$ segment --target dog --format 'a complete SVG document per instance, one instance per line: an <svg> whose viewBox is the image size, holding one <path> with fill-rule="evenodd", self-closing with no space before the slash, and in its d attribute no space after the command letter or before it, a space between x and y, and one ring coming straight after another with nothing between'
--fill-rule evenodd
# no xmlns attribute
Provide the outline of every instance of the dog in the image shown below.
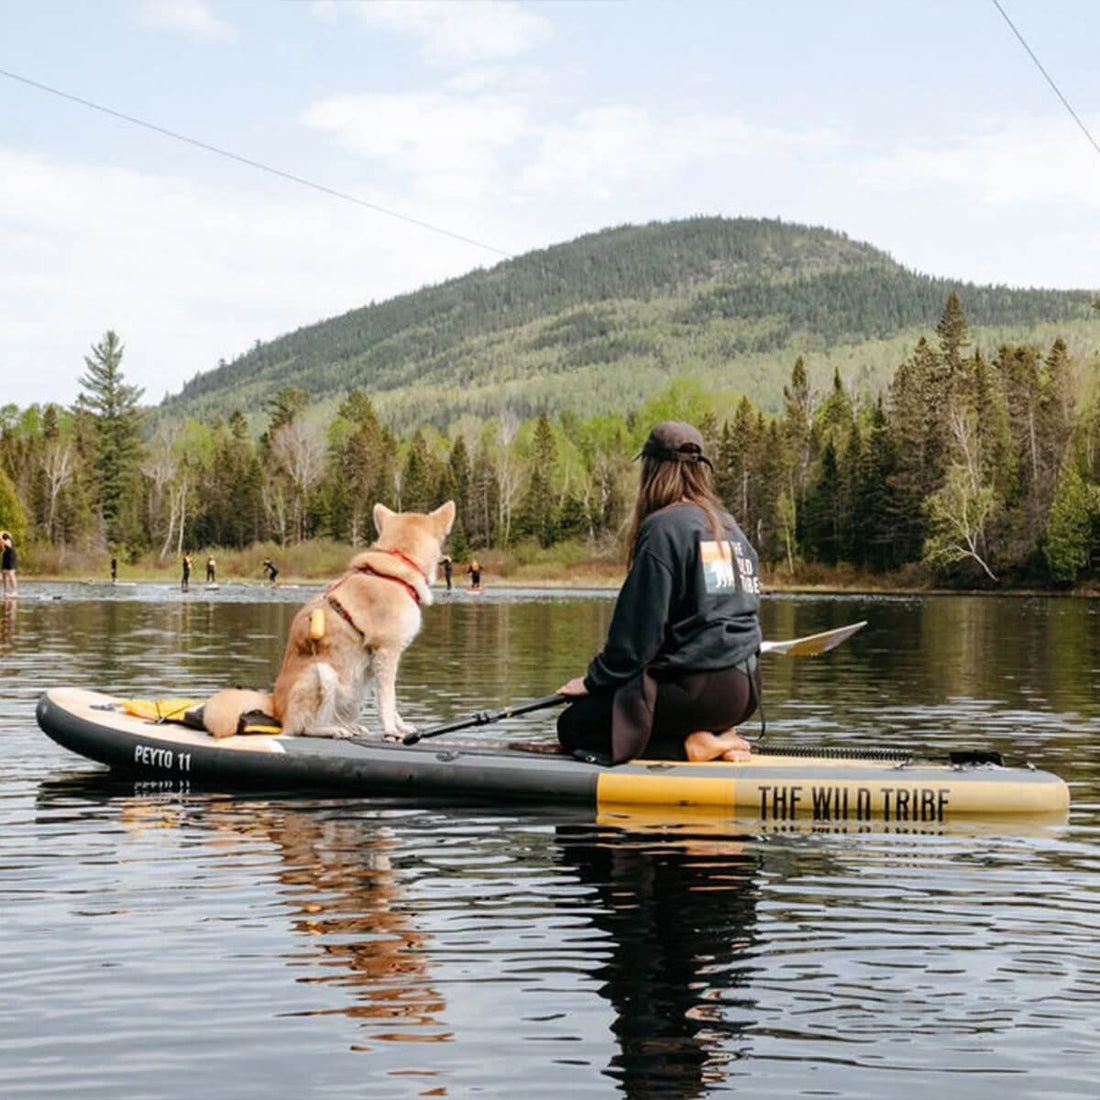
<svg viewBox="0 0 1100 1100"><path fill-rule="evenodd" d="M383 736L394 738L414 730L396 711L396 678L400 655L420 631L422 607L432 604L431 591L445 539L453 526L456 506L451 500L430 513L397 513L378 502L373 512L378 538L373 545L350 559L348 572L298 611L291 624L282 664L272 694L228 688L208 700L203 710L203 726L217 738L241 733L243 717L255 711L275 717L286 734L345 738L367 733L359 723L360 710L371 680L375 685Z"/></svg>

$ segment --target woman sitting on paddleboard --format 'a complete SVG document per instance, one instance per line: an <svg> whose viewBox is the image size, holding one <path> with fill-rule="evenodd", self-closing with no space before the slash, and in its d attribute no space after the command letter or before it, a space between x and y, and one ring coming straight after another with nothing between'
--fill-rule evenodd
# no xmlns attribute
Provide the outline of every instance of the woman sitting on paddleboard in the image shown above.
<svg viewBox="0 0 1100 1100"><path fill-rule="evenodd" d="M591 663L585 676L568 681L558 691L574 700L558 719L558 737L567 752L590 752L618 763L639 756L697 760L747 758L750 745L733 730L756 710L760 685L756 659L761 642L758 614L760 591L757 554L711 488L711 463L704 454L702 435L689 424L669 420L654 427L642 451L641 483L629 535L629 572L618 597L605 647Z"/></svg>

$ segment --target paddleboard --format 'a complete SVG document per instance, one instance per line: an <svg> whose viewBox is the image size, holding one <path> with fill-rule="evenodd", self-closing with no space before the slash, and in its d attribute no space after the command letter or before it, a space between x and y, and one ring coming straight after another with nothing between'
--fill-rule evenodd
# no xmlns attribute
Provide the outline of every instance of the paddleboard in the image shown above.
<svg viewBox="0 0 1100 1100"><path fill-rule="evenodd" d="M1065 814L1069 806L1069 790L1059 777L1041 770L986 764L925 762L883 749L886 759L864 759L831 749L826 755L755 753L750 761L694 763L641 760L606 768L561 754L528 751L502 741L439 739L410 746L371 739L349 740L258 734L216 740L203 731L128 714L123 699L75 688L55 688L42 695L36 714L41 728L58 744L87 758L127 772L225 789L248 788L323 790L359 795L384 794L462 798L509 804L520 802L572 802L603 810L619 806L692 806L717 808L772 824L809 819L821 822L858 823L865 820L934 825L960 816ZM166 705L182 714L184 703Z"/></svg>

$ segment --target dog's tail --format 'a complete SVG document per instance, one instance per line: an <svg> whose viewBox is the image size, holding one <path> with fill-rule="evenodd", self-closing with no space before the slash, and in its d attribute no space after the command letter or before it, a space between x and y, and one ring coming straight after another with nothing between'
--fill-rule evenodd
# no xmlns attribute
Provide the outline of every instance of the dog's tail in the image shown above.
<svg viewBox="0 0 1100 1100"><path fill-rule="evenodd" d="M340 681L336 670L326 662L317 662L313 666L316 676L316 723L321 728L339 724L338 703Z"/></svg>
<svg viewBox="0 0 1100 1100"><path fill-rule="evenodd" d="M340 725L339 703L340 699L340 681L337 671L327 662L318 661L311 664L298 676L286 697L284 713L280 716L284 733L295 735L309 735L316 730Z"/></svg>

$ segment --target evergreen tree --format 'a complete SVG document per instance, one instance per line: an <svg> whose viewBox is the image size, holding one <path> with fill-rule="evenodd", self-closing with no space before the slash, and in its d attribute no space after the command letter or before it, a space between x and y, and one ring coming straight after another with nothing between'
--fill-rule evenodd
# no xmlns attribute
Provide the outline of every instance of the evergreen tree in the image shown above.
<svg viewBox="0 0 1100 1100"><path fill-rule="evenodd" d="M948 425L945 393L940 384L941 358L922 336L909 358L902 363L895 374L890 390L889 421L895 456L896 468L891 478L891 487L895 500L897 555L900 562L918 560L926 535L927 518L923 502L942 485L946 463Z"/></svg>
<svg viewBox="0 0 1100 1100"><path fill-rule="evenodd" d="M840 539L842 488L836 447L831 436L825 443L816 477L806 497L804 508L804 527L806 543L816 560L829 565L837 564L841 543Z"/></svg>
<svg viewBox="0 0 1100 1100"><path fill-rule="evenodd" d="M558 507L553 488L553 481L555 473L556 447L552 426L544 411L537 420L533 441L533 453L529 480L520 517L520 528L524 534L535 539L545 548L555 541L558 523Z"/></svg>
<svg viewBox="0 0 1100 1100"><path fill-rule="evenodd" d="M87 373L78 379L83 391L77 403L91 415L94 427L95 449L94 469L97 500L106 525L109 539L116 541L133 536L134 531L122 531L119 520L125 496L133 490L141 451L141 414L138 403L144 391L124 381L121 366L124 349L116 333L109 329L101 341L92 347L90 356L85 357Z"/></svg>
<svg viewBox="0 0 1100 1100"><path fill-rule="evenodd" d="M1090 564L1093 525L1100 514L1100 488L1087 484L1077 468L1076 462L1071 459L1064 464L1060 473L1043 542L1043 553L1052 579L1056 584L1073 585Z"/></svg>
<svg viewBox="0 0 1100 1100"><path fill-rule="evenodd" d="M880 396L873 413L867 444L864 450L864 463L860 482L858 516L856 526L861 544L858 558L877 572L888 571L900 565L895 527L897 520L897 504L892 486L896 475L896 456L888 419Z"/></svg>
<svg viewBox="0 0 1100 1100"><path fill-rule="evenodd" d="M961 370L964 350L968 345L968 324L956 291L952 290L946 300L936 331L939 338L942 360L948 380L953 380Z"/></svg>
<svg viewBox="0 0 1100 1100"><path fill-rule="evenodd" d="M411 439L402 474L401 489L401 511L427 512L430 508L436 495L436 488L432 481L431 468L426 442L422 432L416 431Z"/></svg>

